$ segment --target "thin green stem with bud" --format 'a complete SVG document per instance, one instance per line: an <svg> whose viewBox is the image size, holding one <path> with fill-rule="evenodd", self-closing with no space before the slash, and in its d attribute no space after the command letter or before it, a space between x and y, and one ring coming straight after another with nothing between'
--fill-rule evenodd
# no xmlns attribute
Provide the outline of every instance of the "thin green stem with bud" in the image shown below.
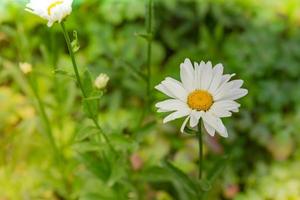
<svg viewBox="0 0 300 200"><path fill-rule="evenodd" d="M75 74L76 79L82 93L84 99L88 98L87 94L83 87L82 82L80 77L79 72L77 65L72 47L71 42L69 35L66 30L64 23L65 22L61 22L61 25L62 29L65 39L71 59L73 67ZM111 144L108 137L107 136L104 132L102 128L98 122L97 118L93 115L90 107L88 103L87 107L88 111L91 115L92 116L91 118L94 124L101 134L106 142L113 151L116 152L112 145Z"/></svg>

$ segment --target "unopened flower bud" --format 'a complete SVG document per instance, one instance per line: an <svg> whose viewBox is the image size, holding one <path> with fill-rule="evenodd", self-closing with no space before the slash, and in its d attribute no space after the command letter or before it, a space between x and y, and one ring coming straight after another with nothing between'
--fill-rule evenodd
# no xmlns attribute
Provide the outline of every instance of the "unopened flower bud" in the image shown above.
<svg viewBox="0 0 300 200"><path fill-rule="evenodd" d="M94 84L97 89L104 89L106 86L109 80L109 76L107 74L101 73L96 79L94 83Z"/></svg>
<svg viewBox="0 0 300 200"><path fill-rule="evenodd" d="M28 63L24 62L26 63L19 63L19 66L21 70L24 74L29 74L32 70L32 65Z"/></svg>

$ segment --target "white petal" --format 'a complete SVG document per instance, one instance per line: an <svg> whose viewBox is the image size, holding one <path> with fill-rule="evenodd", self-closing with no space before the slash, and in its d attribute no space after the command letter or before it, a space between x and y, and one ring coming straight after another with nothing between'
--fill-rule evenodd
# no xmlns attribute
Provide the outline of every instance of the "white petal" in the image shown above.
<svg viewBox="0 0 300 200"><path fill-rule="evenodd" d="M184 130L187 123L190 117L189 115L188 118L187 116L183 123L180 129L181 132L184 133Z"/></svg>
<svg viewBox="0 0 300 200"><path fill-rule="evenodd" d="M232 77L236 75L237 74L224 74L222 77L221 85L222 84L228 82Z"/></svg>
<svg viewBox="0 0 300 200"><path fill-rule="evenodd" d="M210 93L214 93L220 85L222 80L223 66L222 64L217 64L213 69L213 77L211 83L211 84L208 90Z"/></svg>
<svg viewBox="0 0 300 200"><path fill-rule="evenodd" d="M172 92L167 89L167 87L166 87L162 84L158 84L160 85L155 86L155 90L156 89L161 92L170 97L175 98L176 98L175 94L174 96Z"/></svg>
<svg viewBox="0 0 300 200"><path fill-rule="evenodd" d="M232 89L233 88L236 89L234 88L239 88L243 85L244 81L239 79L238 80L234 80L232 81L233 83Z"/></svg>
<svg viewBox="0 0 300 200"><path fill-rule="evenodd" d="M191 111L190 109L185 109L183 110L179 110L168 115L168 116L163 119L163 123L166 123L173 120L189 115Z"/></svg>
<svg viewBox="0 0 300 200"><path fill-rule="evenodd" d="M192 110L191 114L190 115L190 125L191 127L195 127L198 123L201 116L202 116L203 112L199 112L199 111Z"/></svg>
<svg viewBox="0 0 300 200"><path fill-rule="evenodd" d="M156 111L160 113L163 112L170 112L170 111L159 108L159 109Z"/></svg>
<svg viewBox="0 0 300 200"><path fill-rule="evenodd" d="M224 117L229 117L233 114L229 111L221 108L211 108L209 111L214 115L217 117L221 118Z"/></svg>
<svg viewBox="0 0 300 200"><path fill-rule="evenodd" d="M194 79L195 89L200 89L201 87L201 75L205 65L205 62L203 61L201 61L200 64L196 63L194 63L195 69L195 77Z"/></svg>
<svg viewBox="0 0 300 200"><path fill-rule="evenodd" d="M223 124L220 118L215 117L213 114L208 111L206 112L205 112L203 116L203 120L215 129L221 136L226 137L228 136L227 133L226 127Z"/></svg>
<svg viewBox="0 0 300 200"><path fill-rule="evenodd" d="M187 92L182 85L182 83L172 78L168 77L160 84L162 84L177 98L184 102L188 101L187 100L187 96L188 94Z"/></svg>
<svg viewBox="0 0 300 200"><path fill-rule="evenodd" d="M163 110L167 112L170 111L181 110L186 109L189 107L186 104L181 101L177 99L170 99L166 100L159 102L155 105L156 107Z"/></svg>
<svg viewBox="0 0 300 200"><path fill-rule="evenodd" d="M199 80L198 81L199 77L198 79L199 75L199 70L200 68L198 63L196 62L194 62L194 88L197 89L198 88L198 84Z"/></svg>
<svg viewBox="0 0 300 200"><path fill-rule="evenodd" d="M216 91L217 92L212 93L213 96L215 101L217 101L221 99L224 99L225 96L229 96L230 95L232 90L234 90L238 89L242 86L243 82L242 80L236 80L232 81L225 83L221 85L220 86Z"/></svg>
<svg viewBox="0 0 300 200"><path fill-rule="evenodd" d="M218 117L227 117L231 116L231 111L233 111L239 108L240 104L236 103L235 101L229 100L222 100L224 101L219 101L214 103L211 107L209 111L213 114Z"/></svg>
<svg viewBox="0 0 300 200"><path fill-rule="evenodd" d="M219 132L220 135L226 138L228 137L228 132L226 127L224 126L225 127L225 131L223 133Z"/></svg>
<svg viewBox="0 0 300 200"><path fill-rule="evenodd" d="M234 89L236 90L232 90L225 95L220 98L217 99L219 100L235 100L240 98L248 94L248 90L246 89Z"/></svg>
<svg viewBox="0 0 300 200"><path fill-rule="evenodd" d="M180 75L182 83L184 87L188 92L192 92L195 89L194 84L194 69L192 64L190 60L189 59L185 59L184 64L183 62L180 66Z"/></svg>
<svg viewBox="0 0 300 200"><path fill-rule="evenodd" d="M214 136L215 134L215 129L207 123L205 121L203 122L205 129L209 135Z"/></svg>
<svg viewBox="0 0 300 200"><path fill-rule="evenodd" d="M172 78L167 77L167 78L158 85L155 88L168 96L173 98L177 98L185 102L186 102L187 98L187 91L185 90L180 82Z"/></svg>
<svg viewBox="0 0 300 200"><path fill-rule="evenodd" d="M238 112L239 111L238 107L237 109L232 109L232 112Z"/></svg>
<svg viewBox="0 0 300 200"><path fill-rule="evenodd" d="M230 110L235 109L240 107L240 104L232 100L223 100L221 101L216 102L212 105L215 106L222 107L227 110Z"/></svg>
<svg viewBox="0 0 300 200"><path fill-rule="evenodd" d="M212 77L212 64L209 60L204 67L202 72L201 75L201 89L204 90L208 90L209 87L211 83Z"/></svg>

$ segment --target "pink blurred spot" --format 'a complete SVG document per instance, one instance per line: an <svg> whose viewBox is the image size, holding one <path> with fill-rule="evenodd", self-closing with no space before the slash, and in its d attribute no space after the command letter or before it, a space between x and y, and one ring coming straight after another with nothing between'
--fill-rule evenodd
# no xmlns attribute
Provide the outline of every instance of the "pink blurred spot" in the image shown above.
<svg viewBox="0 0 300 200"><path fill-rule="evenodd" d="M212 136L208 136L207 138L206 136L206 141L208 146L211 150L213 152L217 154L223 154L224 152L223 146L220 144L219 139L217 136L211 137Z"/></svg>
<svg viewBox="0 0 300 200"><path fill-rule="evenodd" d="M143 161L141 157L136 153L135 153L131 155L130 158L131 165L133 169L137 171L137 170L141 169L143 165Z"/></svg>
<svg viewBox="0 0 300 200"><path fill-rule="evenodd" d="M236 196L239 191L239 186L235 184L229 184L231 185L227 185L224 191L224 197L229 198L227 199L232 199Z"/></svg>

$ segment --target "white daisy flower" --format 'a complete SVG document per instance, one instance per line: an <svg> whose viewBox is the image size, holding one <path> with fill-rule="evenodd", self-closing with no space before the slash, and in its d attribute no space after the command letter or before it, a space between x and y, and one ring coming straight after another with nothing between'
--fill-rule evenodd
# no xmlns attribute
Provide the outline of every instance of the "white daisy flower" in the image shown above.
<svg viewBox="0 0 300 200"><path fill-rule="evenodd" d="M73 0L30 0L30 1L26 6L25 10L37 15L44 19L48 21L47 25L50 27L54 24L52 23L58 22L60 23L63 19L71 13L72 9L72 4Z"/></svg>
<svg viewBox="0 0 300 200"><path fill-rule="evenodd" d="M237 80L229 81L235 74L230 75L228 74L223 74L223 64L218 64L213 67L210 61L206 63L202 61L198 65L195 61L194 66L189 59L185 59L184 63L180 64L180 72L181 82L169 77L168 77L154 88L172 98L158 103L156 105L158 112L173 112L163 119L163 123L166 123L177 118L186 117L181 127L181 132L183 132L186 125L189 122L190 127L196 127L198 124L201 117L205 128L208 134L212 135L213 137L217 131L222 137L228 137L227 130L220 118L224 117L228 117L232 115L232 112L238 112L240 106L241 105L234 101L248 94L248 90L241 88L243 81L241 80Z"/></svg>

